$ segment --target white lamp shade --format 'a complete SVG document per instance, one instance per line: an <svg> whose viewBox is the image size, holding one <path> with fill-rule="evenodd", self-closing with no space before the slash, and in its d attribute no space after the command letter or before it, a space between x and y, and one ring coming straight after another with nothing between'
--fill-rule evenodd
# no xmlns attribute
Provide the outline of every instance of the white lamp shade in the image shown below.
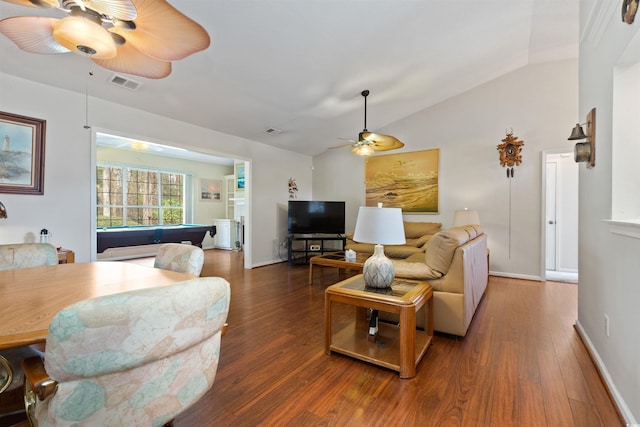
<svg viewBox="0 0 640 427"><path fill-rule="evenodd" d="M478 212L475 210L470 210L464 209L466 210L456 210L454 216L453 227L462 226L472 224L480 224Z"/></svg>
<svg viewBox="0 0 640 427"><path fill-rule="evenodd" d="M364 243L388 245L405 244L405 238L404 227L401 208L365 207L359 208L353 239L355 241Z"/></svg>

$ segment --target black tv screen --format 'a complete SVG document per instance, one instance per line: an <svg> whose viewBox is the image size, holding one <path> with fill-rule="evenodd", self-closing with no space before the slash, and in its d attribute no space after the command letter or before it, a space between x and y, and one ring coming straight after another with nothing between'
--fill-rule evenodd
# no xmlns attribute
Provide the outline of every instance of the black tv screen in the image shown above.
<svg viewBox="0 0 640 427"><path fill-rule="evenodd" d="M290 200L288 204L288 232L291 234L310 234L314 233L323 234L343 234L345 231L345 202L341 201L296 201Z"/></svg>

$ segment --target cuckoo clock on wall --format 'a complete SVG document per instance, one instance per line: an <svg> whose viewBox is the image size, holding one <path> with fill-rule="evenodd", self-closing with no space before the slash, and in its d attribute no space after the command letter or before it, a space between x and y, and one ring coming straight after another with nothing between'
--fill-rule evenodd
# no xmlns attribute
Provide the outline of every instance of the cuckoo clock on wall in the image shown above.
<svg viewBox="0 0 640 427"><path fill-rule="evenodd" d="M511 212L512 200L511 193L512 179L514 176L514 166L519 166L522 162L522 149L525 143L513 135L513 129L509 132L506 132L506 137L501 140L501 144L497 145L497 149L499 152L499 156L500 166L506 167L507 178L509 178L509 182L508 233L509 243L508 247L509 259L511 258Z"/></svg>
<svg viewBox="0 0 640 427"><path fill-rule="evenodd" d="M514 166L519 166L522 162L522 155L521 153L524 142L519 140L516 136L513 135L513 131L506 133L506 137L501 140L503 142L496 147L499 152L500 165L503 167L507 166L507 177L512 178L514 175Z"/></svg>

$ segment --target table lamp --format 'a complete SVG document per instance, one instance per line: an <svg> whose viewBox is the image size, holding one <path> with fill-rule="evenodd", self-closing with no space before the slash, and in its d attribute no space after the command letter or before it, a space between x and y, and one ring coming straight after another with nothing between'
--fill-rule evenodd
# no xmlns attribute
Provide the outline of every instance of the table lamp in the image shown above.
<svg viewBox="0 0 640 427"><path fill-rule="evenodd" d="M471 224L473 225L480 224L478 212L475 210L469 210L466 208L463 210L456 210L454 214L453 227L463 226Z"/></svg>
<svg viewBox="0 0 640 427"><path fill-rule="evenodd" d="M363 268L363 273L365 285L372 288L389 288L393 282L395 274L393 264L384 254L383 244L405 244L405 238L402 212L401 208L383 208L381 203L376 207L360 207L356 223L353 240L358 242L374 244L374 254L365 261Z"/></svg>

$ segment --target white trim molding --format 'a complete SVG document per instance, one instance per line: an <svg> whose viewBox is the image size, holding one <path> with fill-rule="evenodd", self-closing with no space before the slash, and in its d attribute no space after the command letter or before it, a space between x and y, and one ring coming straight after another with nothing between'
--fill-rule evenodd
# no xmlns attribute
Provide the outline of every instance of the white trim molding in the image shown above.
<svg viewBox="0 0 640 427"><path fill-rule="evenodd" d="M580 338L585 346L601 377L621 415L628 426L639 425L638 421L634 417L629 408L617 389L606 367L588 335L578 320L575 324L575 328Z"/></svg>
<svg viewBox="0 0 640 427"><path fill-rule="evenodd" d="M640 239L640 220L604 220L609 226L609 232L615 234L621 235L638 239Z"/></svg>

